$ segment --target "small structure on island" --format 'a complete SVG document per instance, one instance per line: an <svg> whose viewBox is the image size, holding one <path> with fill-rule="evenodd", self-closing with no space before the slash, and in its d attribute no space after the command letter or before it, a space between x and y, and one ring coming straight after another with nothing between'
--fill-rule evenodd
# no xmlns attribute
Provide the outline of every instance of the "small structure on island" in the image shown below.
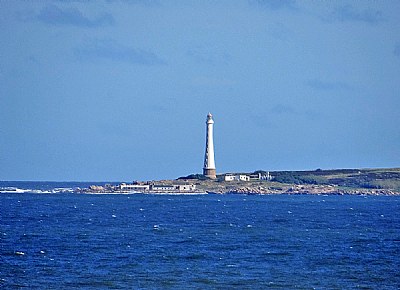
<svg viewBox="0 0 400 290"><path fill-rule="evenodd" d="M228 173L224 175L224 181L250 181L261 180L270 181L273 179L272 174L271 176L269 172L262 173L260 172L254 172L256 173L248 174L236 174Z"/></svg>
<svg viewBox="0 0 400 290"><path fill-rule="evenodd" d="M204 161L203 174L205 176L212 179L216 179L216 172L215 161L214 152L213 131L213 125L214 123L211 112L207 115L206 126L206 145Z"/></svg>

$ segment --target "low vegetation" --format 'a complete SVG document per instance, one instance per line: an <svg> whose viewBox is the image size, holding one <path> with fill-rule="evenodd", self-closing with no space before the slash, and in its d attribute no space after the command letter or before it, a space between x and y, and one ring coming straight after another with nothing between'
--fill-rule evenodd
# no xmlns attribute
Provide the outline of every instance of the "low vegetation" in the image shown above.
<svg viewBox="0 0 400 290"><path fill-rule="evenodd" d="M299 184L326 185L334 185L343 187L377 189L385 189L400 190L400 168L394 169L352 169L330 170L300 171L280 171L271 173L274 177L274 181L282 183Z"/></svg>
<svg viewBox="0 0 400 290"><path fill-rule="evenodd" d="M347 169L325 170L319 169L311 171L270 171L273 180L229 181L224 181L224 175L219 175L217 180L211 180L200 174L194 174L184 177L179 177L179 181L190 181L195 183L199 188L203 188L208 191L221 192L229 192L241 187L260 188L265 188L271 191L282 189L281 191L293 190L293 188L299 188L308 189L313 188L336 191L342 190L346 191L376 192L389 190L395 192L400 192L400 168L395 168L391 169ZM267 171L259 170L251 173L239 173L242 174L255 175L259 173L264 176Z"/></svg>

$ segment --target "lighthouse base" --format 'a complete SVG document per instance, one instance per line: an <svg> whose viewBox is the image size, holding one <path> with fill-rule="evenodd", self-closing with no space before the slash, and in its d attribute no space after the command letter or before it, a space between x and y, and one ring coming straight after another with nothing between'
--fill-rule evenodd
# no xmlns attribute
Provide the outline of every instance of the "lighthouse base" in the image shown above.
<svg viewBox="0 0 400 290"><path fill-rule="evenodd" d="M211 179L216 179L216 169L207 168L203 168L203 175Z"/></svg>

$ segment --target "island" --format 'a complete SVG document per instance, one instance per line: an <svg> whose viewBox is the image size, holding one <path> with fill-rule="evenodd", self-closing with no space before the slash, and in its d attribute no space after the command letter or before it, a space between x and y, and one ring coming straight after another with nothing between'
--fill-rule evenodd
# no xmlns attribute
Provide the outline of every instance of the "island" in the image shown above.
<svg viewBox="0 0 400 290"><path fill-rule="evenodd" d="M208 193L219 194L317 194L340 195L400 195L400 168L385 168L383 169L339 169L325 170L319 169L308 171L269 171L259 170L249 173L226 173L217 175L216 178L210 178L205 175L199 174L193 174L172 180L146 181L135 181L131 183L122 183L118 185L93 185L76 191L79 193L137 193L160 194L204 194Z"/></svg>

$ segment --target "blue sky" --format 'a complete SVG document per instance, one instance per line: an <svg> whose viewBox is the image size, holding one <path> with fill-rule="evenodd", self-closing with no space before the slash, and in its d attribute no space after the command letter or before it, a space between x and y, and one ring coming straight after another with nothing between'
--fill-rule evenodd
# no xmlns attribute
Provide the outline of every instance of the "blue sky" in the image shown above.
<svg viewBox="0 0 400 290"><path fill-rule="evenodd" d="M228 172L263 170L296 170L342 168L400 167L400 1L192 1L122 0L118 1L0 1L0 180L117 180L124 181L174 178L202 171L205 139L205 122L207 113L212 111L215 121L214 134L217 172Z"/></svg>

